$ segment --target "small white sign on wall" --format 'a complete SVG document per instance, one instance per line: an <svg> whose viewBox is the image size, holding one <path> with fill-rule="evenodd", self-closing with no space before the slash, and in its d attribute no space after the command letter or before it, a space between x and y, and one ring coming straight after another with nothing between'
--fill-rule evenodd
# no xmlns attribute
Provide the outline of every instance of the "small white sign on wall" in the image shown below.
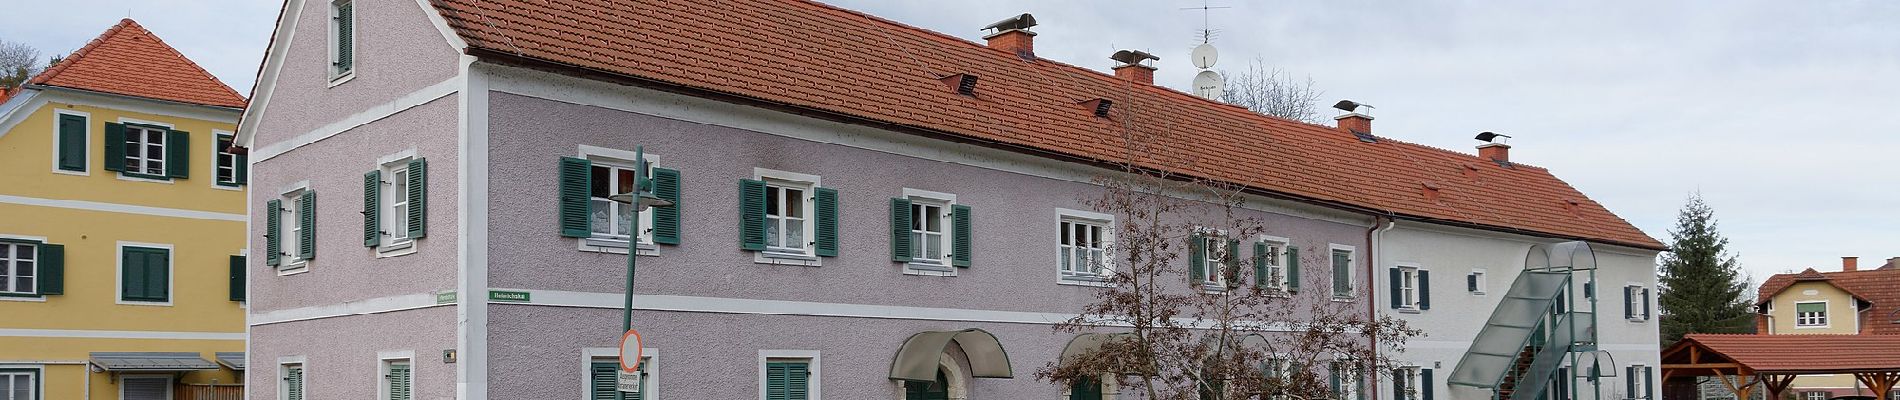
<svg viewBox="0 0 1900 400"><path fill-rule="evenodd" d="M622 392L633 393L639 393L640 387L640 374L637 372L618 371L618 376L617 389Z"/></svg>

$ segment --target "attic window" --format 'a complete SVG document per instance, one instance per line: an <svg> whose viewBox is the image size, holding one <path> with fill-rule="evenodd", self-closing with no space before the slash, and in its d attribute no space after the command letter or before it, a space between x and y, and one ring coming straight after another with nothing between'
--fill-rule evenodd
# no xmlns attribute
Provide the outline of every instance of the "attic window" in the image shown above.
<svg viewBox="0 0 1900 400"><path fill-rule="evenodd" d="M1567 212L1574 214L1579 214L1579 210L1580 202L1574 199L1564 199L1563 204Z"/></svg>
<svg viewBox="0 0 1900 400"><path fill-rule="evenodd" d="M973 96L978 82L978 76L966 73L959 73L941 77L940 81L953 87L957 94L967 96Z"/></svg>
<svg viewBox="0 0 1900 400"><path fill-rule="evenodd" d="M1433 182L1421 182L1422 191L1421 193L1426 200L1430 202L1437 203L1439 200L1441 187L1437 184Z"/></svg>
<svg viewBox="0 0 1900 400"><path fill-rule="evenodd" d="M1464 163L1460 169L1461 174L1470 179L1476 182L1479 178L1477 174L1478 167L1474 164Z"/></svg>
<svg viewBox="0 0 1900 400"><path fill-rule="evenodd" d="M1367 143L1377 143L1379 139L1368 132L1359 131L1360 130L1351 130L1351 132L1359 141Z"/></svg>
<svg viewBox="0 0 1900 400"><path fill-rule="evenodd" d="M1104 98L1098 98L1080 102L1084 107L1088 108L1095 117L1109 117L1112 106L1114 101Z"/></svg>

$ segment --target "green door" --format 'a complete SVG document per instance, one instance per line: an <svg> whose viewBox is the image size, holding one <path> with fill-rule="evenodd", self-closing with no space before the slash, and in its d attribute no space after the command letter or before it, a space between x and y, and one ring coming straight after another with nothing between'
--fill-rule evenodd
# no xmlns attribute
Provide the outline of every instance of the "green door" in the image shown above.
<svg viewBox="0 0 1900 400"><path fill-rule="evenodd" d="M911 381L905 383L906 393L906 400L948 400L948 381L943 371L940 368L934 382L919 382Z"/></svg>

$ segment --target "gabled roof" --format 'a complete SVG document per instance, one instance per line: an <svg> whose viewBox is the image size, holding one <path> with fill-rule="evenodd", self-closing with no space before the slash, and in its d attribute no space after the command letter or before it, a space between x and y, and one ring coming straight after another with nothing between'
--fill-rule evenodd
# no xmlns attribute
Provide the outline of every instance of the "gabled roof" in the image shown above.
<svg viewBox="0 0 1900 400"><path fill-rule="evenodd" d="M1760 287L1756 304L1766 303L1798 282L1823 282L1841 289L1857 299L1871 305L1871 309L1864 313L1863 333L1880 334L1900 334L1900 324L1892 324L1896 312L1900 312L1900 268L1883 268L1853 271L1819 272L1811 268L1795 274L1777 274L1766 279Z"/></svg>
<svg viewBox="0 0 1900 400"><path fill-rule="evenodd" d="M1690 334L1663 352L1665 365L1689 363L1685 349L1698 346L1743 366L1754 372L1777 374L1815 374L1890 371L1900 371L1900 335L1766 335L1744 334ZM1681 371L1675 376L1693 376L1696 371Z"/></svg>
<svg viewBox="0 0 1900 400"><path fill-rule="evenodd" d="M1158 86L1137 84L1092 70L990 48L958 38L819 3L791 0L718 2L439 0L431 2L477 57L658 86L669 90L767 105L796 112L1083 162L1108 163L1124 161L1123 126L1167 140L1142 167L1237 183L1269 195L1432 222L1660 250L1665 246L1542 168L1519 164L1507 166L1467 154L1388 139L1367 143L1334 128L1266 116ZM959 96L938 79L960 73L981 77L975 96ZM1097 118L1077 103L1099 98L1114 100L1110 118Z"/></svg>
<svg viewBox="0 0 1900 400"><path fill-rule="evenodd" d="M131 19L122 20L83 47L31 79L29 84L82 90L200 105L242 109L246 104L245 98L185 56Z"/></svg>

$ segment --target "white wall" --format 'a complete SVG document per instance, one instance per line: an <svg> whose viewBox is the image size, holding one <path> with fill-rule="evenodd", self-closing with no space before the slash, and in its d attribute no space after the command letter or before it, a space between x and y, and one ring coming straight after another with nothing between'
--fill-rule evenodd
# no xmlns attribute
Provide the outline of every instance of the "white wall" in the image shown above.
<svg viewBox="0 0 1900 400"><path fill-rule="evenodd" d="M1399 360L1433 370L1434 399L1489 399L1490 391L1461 387L1448 387L1445 382L1504 294L1523 269L1525 256L1533 244L1563 242L1557 240L1401 221L1378 238L1375 274L1376 308L1381 315L1396 316L1426 334L1409 342ZM1619 377L1602 379L1602 399L1624 399L1623 367L1633 364L1658 365L1659 356L1658 321L1633 322L1623 319L1621 287L1628 283L1638 283L1655 290L1655 251L1592 244L1598 260L1598 303L1601 349L1610 351L1615 357ZM1415 266L1430 272L1430 309L1415 311L1391 309L1388 269L1400 265ZM1485 270L1484 295L1469 293L1465 276L1476 270ZM1382 400L1391 397L1392 389L1389 382L1383 382L1378 393ZM1578 381L1585 398L1590 398L1590 382ZM1579 273L1576 294L1588 276Z"/></svg>

